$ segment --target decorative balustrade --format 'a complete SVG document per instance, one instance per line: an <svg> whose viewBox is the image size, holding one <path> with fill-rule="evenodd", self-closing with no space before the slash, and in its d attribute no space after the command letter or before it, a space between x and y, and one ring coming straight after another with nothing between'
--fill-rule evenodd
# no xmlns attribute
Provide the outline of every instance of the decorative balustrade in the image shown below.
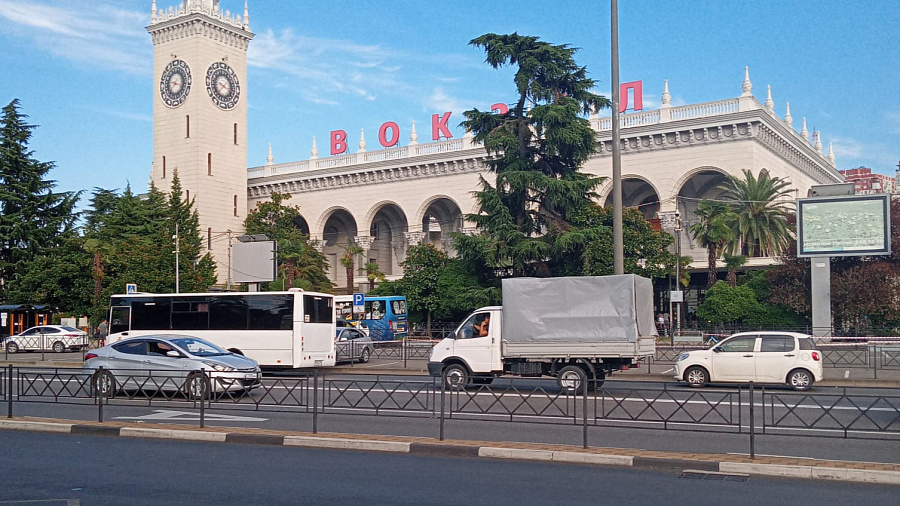
<svg viewBox="0 0 900 506"><path fill-rule="evenodd" d="M675 107L671 108L670 112L672 121L678 120L689 119L733 113L739 111L739 99L726 100L706 103Z"/></svg>

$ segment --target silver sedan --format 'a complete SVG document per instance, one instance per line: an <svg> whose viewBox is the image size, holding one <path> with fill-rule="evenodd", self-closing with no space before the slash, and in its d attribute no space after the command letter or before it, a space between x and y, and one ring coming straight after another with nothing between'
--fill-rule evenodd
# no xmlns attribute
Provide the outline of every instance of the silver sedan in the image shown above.
<svg viewBox="0 0 900 506"><path fill-rule="evenodd" d="M83 370L91 376L93 385L101 395L112 397L119 390L160 391L180 391L193 400L205 398L212 392L240 391L249 390L260 385L261 371L255 360L230 352L202 339L186 335L150 335L125 339L92 351L86 354Z"/></svg>
<svg viewBox="0 0 900 506"><path fill-rule="evenodd" d="M374 345L370 337L359 330L355 328L340 328L337 330L336 343L336 358L338 362L343 361L353 361L357 360L362 363L368 362L372 354Z"/></svg>

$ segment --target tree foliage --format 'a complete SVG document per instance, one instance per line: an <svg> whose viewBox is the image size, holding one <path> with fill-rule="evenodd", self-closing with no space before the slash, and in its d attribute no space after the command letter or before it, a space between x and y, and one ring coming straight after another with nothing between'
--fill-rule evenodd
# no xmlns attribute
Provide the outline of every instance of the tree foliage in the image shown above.
<svg viewBox="0 0 900 506"><path fill-rule="evenodd" d="M717 260L727 244L734 239L735 235L731 227L732 222L736 221L736 216L725 202L704 200L698 204L698 208L694 214L699 218L698 222L691 226L689 230L699 246L707 249L707 288L711 288L716 283L717 277L716 268Z"/></svg>
<svg viewBox="0 0 900 506"><path fill-rule="evenodd" d="M787 218L789 214L785 201L791 196L790 181L779 177L772 177L767 169L763 168L756 177L748 168L743 170L743 179L729 175L725 183L718 188L726 191L724 198L730 201L731 209L735 215L732 224L741 242L740 249L736 248L731 253L740 252L752 257L763 256L776 256L784 250L791 238L791 231Z"/></svg>
<svg viewBox="0 0 900 506"><path fill-rule="evenodd" d="M573 224L574 215L590 205L601 179L579 172L580 167L595 150L594 132L583 114L610 106L607 99L592 92L595 83L574 60L576 49L563 45L549 44L536 37L514 34L500 35L490 33L472 40L469 44L485 49L487 63L495 68L515 66L516 97L506 113L500 114L473 109L464 113L466 118L462 125L485 147L491 158L487 163L495 181L480 178L478 191L473 192L479 212L465 216L479 228L479 235L455 235L455 246L465 264L486 281L493 276L562 275L561 270L572 270L572 266L551 262L561 254L580 259L591 240L602 234L603 230L581 230Z"/></svg>
<svg viewBox="0 0 900 506"><path fill-rule="evenodd" d="M26 123L27 116L19 111L19 100L15 99L2 109L0 116L0 299L5 296L4 292L16 282L15 278L25 267L27 263L36 257L47 253L60 245L62 236L71 230L78 215L73 211L80 194L70 192L54 193L55 181L46 178L55 165L51 162L43 162L35 159L29 145L32 132L37 126Z"/></svg>
<svg viewBox="0 0 900 506"><path fill-rule="evenodd" d="M317 249L317 242L301 232L296 223L301 216L299 206L291 206L284 203L292 197L288 194L272 193L270 201L258 203L257 207L249 213L244 223L246 234L264 234L278 243L278 263L277 270L279 278L269 285L269 289L276 290L293 287L314 291L331 292L334 287L327 274L328 265L326 257Z"/></svg>

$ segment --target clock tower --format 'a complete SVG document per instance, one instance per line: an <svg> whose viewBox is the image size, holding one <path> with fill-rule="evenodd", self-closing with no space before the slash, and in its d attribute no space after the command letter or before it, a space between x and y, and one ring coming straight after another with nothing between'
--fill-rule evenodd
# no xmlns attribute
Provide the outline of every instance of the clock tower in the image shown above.
<svg viewBox="0 0 900 506"><path fill-rule="evenodd" d="M153 153L151 180L158 189L169 193L173 174L177 171L185 197L193 202L198 213L203 244L214 256L220 283L227 277L229 233L241 233L247 213L247 109L246 85L248 44L255 34L250 32L246 0L242 16L221 9L219 0L185 0L177 7L157 9L157 1L153 0L150 24L147 28L154 46Z"/></svg>

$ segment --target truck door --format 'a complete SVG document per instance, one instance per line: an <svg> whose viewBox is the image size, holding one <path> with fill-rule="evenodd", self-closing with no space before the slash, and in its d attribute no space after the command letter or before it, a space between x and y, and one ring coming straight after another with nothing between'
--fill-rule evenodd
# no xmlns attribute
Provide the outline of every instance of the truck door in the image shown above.
<svg viewBox="0 0 900 506"><path fill-rule="evenodd" d="M454 354L467 362L473 373L487 373L492 371L492 358L495 333L491 327L491 312L480 312L472 314L460 328L454 341Z"/></svg>

